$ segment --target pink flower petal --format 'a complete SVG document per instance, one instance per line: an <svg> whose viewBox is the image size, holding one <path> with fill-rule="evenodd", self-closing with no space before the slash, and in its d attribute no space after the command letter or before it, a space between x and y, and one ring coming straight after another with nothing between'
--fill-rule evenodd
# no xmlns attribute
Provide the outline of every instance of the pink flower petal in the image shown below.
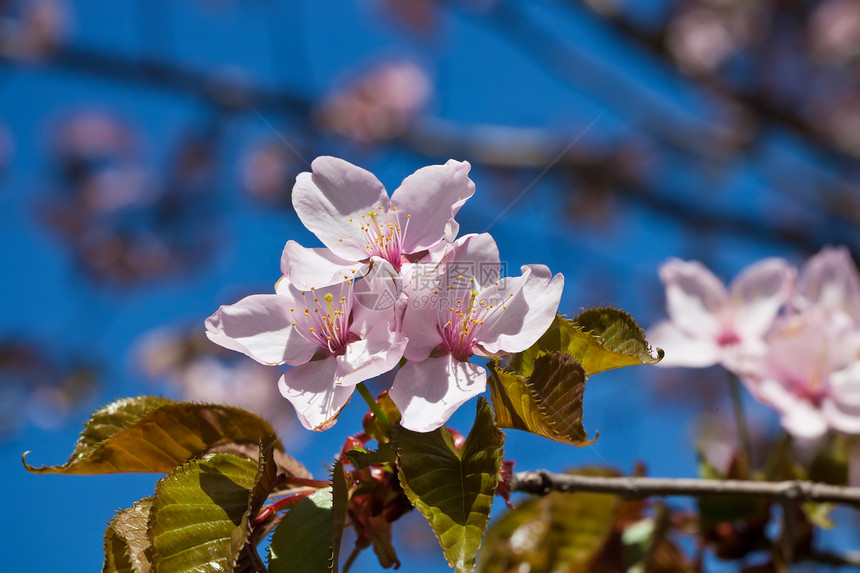
<svg viewBox="0 0 860 573"><path fill-rule="evenodd" d="M736 277L731 286L731 298L734 305L734 329L745 337L759 338L765 335L772 325L780 309L788 300L797 271L783 259L775 258L768 258L749 266Z"/></svg>
<svg viewBox="0 0 860 573"><path fill-rule="evenodd" d="M827 430L827 423L820 410L816 409L811 403L799 397L777 381L772 379L766 379L759 384L757 394L759 398L776 409L781 416L780 420L783 427L787 432L796 438L806 440L816 439L824 434Z"/></svg>
<svg viewBox="0 0 860 573"><path fill-rule="evenodd" d="M671 259L661 266L659 273L666 290L667 306L668 315L674 324L684 332L718 337L722 329L720 315L729 305L729 295L724 285L708 268L696 261L683 261L679 259Z"/></svg>
<svg viewBox="0 0 860 573"><path fill-rule="evenodd" d="M389 371L397 365L403 354L407 341L402 334L390 330L387 322L382 321L375 324L363 339L348 344L344 354L336 356L337 364L336 381L338 385L348 386L364 381Z"/></svg>
<svg viewBox="0 0 860 573"><path fill-rule="evenodd" d="M312 286L317 287L327 286L360 276L366 271L368 265L339 257L327 248L306 248L291 240L286 243L281 259L281 271L297 288L308 289Z"/></svg>
<svg viewBox="0 0 860 573"><path fill-rule="evenodd" d="M450 159L445 165L428 166L420 169L405 179L397 190L392 194L391 205L399 210L401 225L405 225L405 215L412 215L405 230L402 247L403 253L412 253L426 249L446 237L451 241L459 229L453 219L463 204L475 192L475 184L467 177L471 167L468 162L458 162Z"/></svg>
<svg viewBox="0 0 860 573"><path fill-rule="evenodd" d="M671 321L663 321L648 329L647 340L655 347L662 348L665 352L664 359L657 365L667 367L689 367L698 368L711 366L717 364L721 358L721 350L714 340L707 338L696 338L680 330Z"/></svg>
<svg viewBox="0 0 860 573"><path fill-rule="evenodd" d="M860 319L860 274L847 248L843 247L827 247L807 261L798 279L796 304L801 310L813 305L821 306L828 309L845 312L856 320Z"/></svg>
<svg viewBox="0 0 860 573"><path fill-rule="evenodd" d="M400 275L388 261L378 257L372 257L370 263L367 267L366 274L355 281L353 287L353 295L354 301L351 331L363 336L369 329L381 321L396 323L398 306L406 303L401 299L402 289L402 283Z"/></svg>
<svg viewBox="0 0 860 573"><path fill-rule="evenodd" d="M822 413L832 428L851 434L860 434L860 361L856 361L849 366L832 374L829 379L830 387L830 395L822 403Z"/></svg>
<svg viewBox="0 0 860 573"><path fill-rule="evenodd" d="M438 319L440 311L439 305L443 304L438 297L434 299L430 296L426 299L413 297L406 310L402 326L403 335L409 340L403 355L410 361L421 361L427 359L434 350L442 344L443 340L438 330Z"/></svg>
<svg viewBox="0 0 860 573"><path fill-rule="evenodd" d="M439 265L440 278L443 289L453 285L457 289L462 288L468 291L477 287L488 288L500 279L500 260L498 248L492 236L486 232L481 234L470 234L459 238L452 244ZM474 282L469 281L474 278Z"/></svg>
<svg viewBox="0 0 860 573"><path fill-rule="evenodd" d="M361 229L363 216L381 206L383 212L388 210L389 200L385 189L373 174L343 160L332 157L319 157L312 162L313 173L299 173L292 195L293 205L302 223L320 239L337 256L356 261L362 260L368 257L365 234Z"/></svg>
<svg viewBox="0 0 860 573"><path fill-rule="evenodd" d="M206 320L206 335L212 341L224 347L241 352L264 364L300 364L309 361L319 346L303 338L292 326L292 314L290 310L297 303L290 297L277 294L260 294L247 297L232 305L223 306Z"/></svg>
<svg viewBox="0 0 860 573"><path fill-rule="evenodd" d="M449 355L436 358L430 358L421 362L409 362L400 369L388 394L401 411L402 417L400 424L405 428L419 432L429 432L443 425L458 407L471 398L484 392L486 388L486 370L481 366L457 360Z"/></svg>
<svg viewBox="0 0 860 573"><path fill-rule="evenodd" d="M507 278L481 292L476 299L478 306L483 301L500 307L492 317L486 319L477 341L483 350L493 356L503 353L510 353L524 351L546 332L556 315L563 288L563 277L560 273L553 277L549 268L543 265L526 265L521 268L523 273L522 277Z"/></svg>
<svg viewBox="0 0 860 573"><path fill-rule="evenodd" d="M300 421L305 428L316 431L321 431L333 426L339 413L348 402L354 390L354 386L335 386L335 378L337 363L335 357L331 356L322 360L315 360L292 368L283 374L278 383L280 392L293 406Z"/></svg>

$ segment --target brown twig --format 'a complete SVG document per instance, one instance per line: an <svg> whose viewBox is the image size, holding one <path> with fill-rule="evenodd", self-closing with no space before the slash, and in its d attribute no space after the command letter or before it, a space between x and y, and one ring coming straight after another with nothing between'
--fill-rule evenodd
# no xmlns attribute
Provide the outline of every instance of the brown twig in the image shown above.
<svg viewBox="0 0 860 573"><path fill-rule="evenodd" d="M860 507L860 487L845 487L807 481L796 480L775 482L681 478L613 477L597 477L551 473L543 470L516 473L513 477L513 490L538 495L544 495L552 491L571 492L595 492L615 494L625 498L640 499L650 497L683 496L699 497L708 496L722 496L764 498L797 503L810 502L827 502Z"/></svg>

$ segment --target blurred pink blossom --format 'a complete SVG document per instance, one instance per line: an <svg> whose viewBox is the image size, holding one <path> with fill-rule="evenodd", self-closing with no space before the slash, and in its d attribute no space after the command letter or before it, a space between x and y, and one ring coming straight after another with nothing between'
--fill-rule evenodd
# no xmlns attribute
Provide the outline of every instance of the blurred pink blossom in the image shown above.
<svg viewBox="0 0 860 573"><path fill-rule="evenodd" d="M661 322L650 329L648 336L650 342L666 351L662 366L704 367L719 364L739 374L766 351L765 338L781 308L789 299L796 272L785 260L771 257L745 268L729 288L700 262L671 259L660 268L660 277L665 287L669 320Z"/></svg>
<svg viewBox="0 0 860 573"><path fill-rule="evenodd" d="M780 321L780 326L769 336L767 350L759 368L748 374L744 380L757 398L775 408L780 413L782 426L796 438L809 440L819 438L829 429L855 434L860 433L860 331L845 313L833 313L821 308L814 308L801 314L788 316Z"/></svg>
<svg viewBox="0 0 860 573"><path fill-rule="evenodd" d="M860 4L855 0L827 0L822 2L815 8L809 21L809 40L814 56L823 61L829 60L839 62L855 59L860 55Z"/></svg>
<svg viewBox="0 0 860 573"><path fill-rule="evenodd" d="M253 197L260 200L273 203L288 203L292 186L298 171L288 151L282 142L276 141L261 144L257 143L244 150L240 159L240 181L243 188Z"/></svg>
<svg viewBox="0 0 860 573"><path fill-rule="evenodd" d="M354 80L325 99L318 113L320 121L324 127L340 135L362 142L371 142L390 139L402 134L428 101L432 90L432 83L425 71L413 63L402 61L382 64Z"/></svg>
<svg viewBox="0 0 860 573"><path fill-rule="evenodd" d="M0 54L9 58L34 61L42 59L50 55L64 40L68 26L68 15L64 0L27 0L16 2L17 10L12 10L14 17L0 12Z"/></svg>

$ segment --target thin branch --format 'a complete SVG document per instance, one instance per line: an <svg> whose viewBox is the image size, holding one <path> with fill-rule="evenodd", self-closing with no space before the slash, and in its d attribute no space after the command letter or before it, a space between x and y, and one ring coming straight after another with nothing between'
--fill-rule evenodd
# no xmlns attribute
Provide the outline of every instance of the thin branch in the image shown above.
<svg viewBox="0 0 860 573"><path fill-rule="evenodd" d="M827 502L860 507L860 487L845 487L800 480L774 482L680 478L612 477L597 477L551 473L543 470L516 473L513 477L513 490L537 495L544 495L552 491L571 492L592 492L609 493L632 499L640 499L650 497L683 496L699 497L708 496L723 496L761 498L799 503L808 502Z"/></svg>
<svg viewBox="0 0 860 573"><path fill-rule="evenodd" d="M268 89L211 72L193 69L168 62L130 57L117 52L104 52L76 46L64 46L41 65L145 87L156 87L206 101L225 111L269 112L288 115L306 121L311 117L314 105L312 95L288 89ZM774 241L813 253L826 243L847 244L855 257L860 258L860 246L849 231L854 228L831 224L821 235L812 225L799 225L792 221L781 223L753 214L714 211L708 204L684 199L665 193L645 177L638 177L614 166L611 157L591 156L570 152L562 156L556 166L560 170L569 170L584 176L597 178L625 199L652 212L680 221L691 229L720 231L761 241ZM414 123L401 137L391 141L431 158L468 157L473 163L510 168L542 168L554 160L570 142L569 137L548 130L465 126L439 120L427 120ZM0 64L11 61L0 55Z"/></svg>

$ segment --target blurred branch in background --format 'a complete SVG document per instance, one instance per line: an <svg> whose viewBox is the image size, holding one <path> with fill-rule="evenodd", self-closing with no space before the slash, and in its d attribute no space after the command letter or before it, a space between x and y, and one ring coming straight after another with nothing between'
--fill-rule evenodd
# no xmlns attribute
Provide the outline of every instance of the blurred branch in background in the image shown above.
<svg viewBox="0 0 860 573"><path fill-rule="evenodd" d="M431 159L466 157L489 168L538 169L547 165L566 147L573 135L544 129L521 129L498 126L474 126L415 117L426 98L426 81L412 67L373 70L343 92L323 99L321 103L291 91L267 89L224 74L191 70L171 63L63 46L46 65L134 84L155 86L205 101L219 114L230 115L259 110L306 124L297 136L296 145L312 145L301 132L325 130L367 144L402 145ZM860 216L854 212L850 195L838 200L821 193L817 204L811 205L817 194L808 191L809 198L793 198L797 209L784 217L763 218L759 212L742 213L711 202L699 192L683 193L665 191L658 182L670 163L660 156L665 152L689 154L693 146L671 144L672 149L655 148L654 133L645 129L645 135L631 134L630 140L577 146L564 155L551 172L561 174L560 189L578 188L580 193L594 193L602 203L616 197L673 219L693 230L744 236L755 240L782 243L809 253L826 243L848 244L856 258L860 253L860 243L855 233L839 225L822 226L820 221L835 216L849 223ZM687 133L699 142L708 140L706 133ZM655 120L644 125L673 123ZM781 171L780 177L790 181L792 177ZM721 146L705 146L713 151Z"/></svg>

